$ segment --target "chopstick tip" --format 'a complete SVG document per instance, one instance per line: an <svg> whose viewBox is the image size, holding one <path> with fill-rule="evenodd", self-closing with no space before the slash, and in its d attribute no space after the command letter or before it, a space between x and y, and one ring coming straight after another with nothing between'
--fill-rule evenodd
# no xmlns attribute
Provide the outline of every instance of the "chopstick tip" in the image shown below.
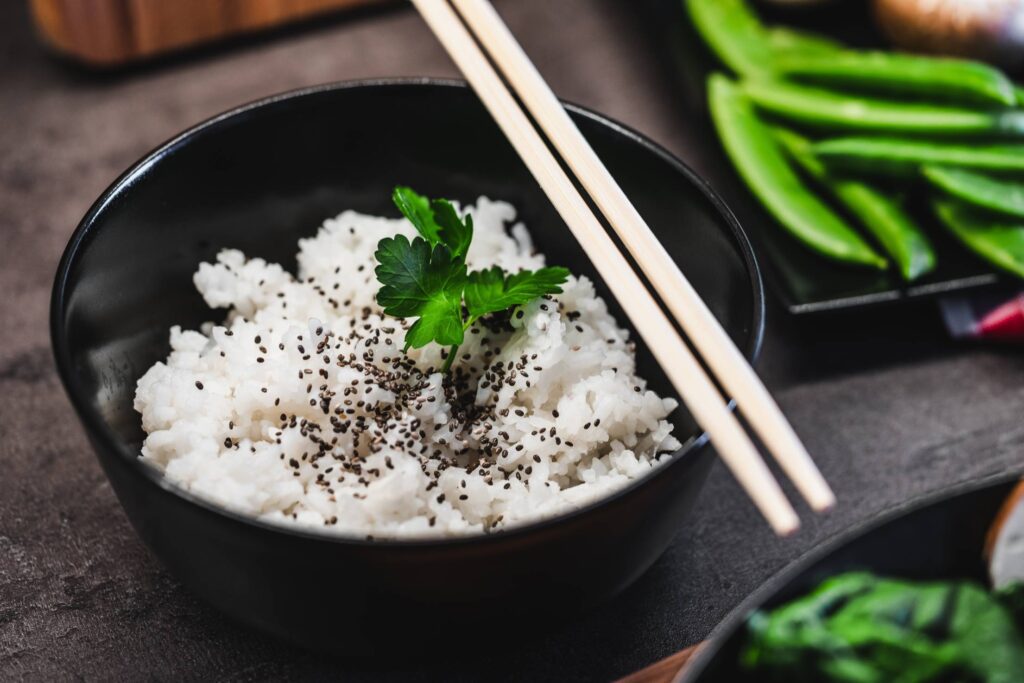
<svg viewBox="0 0 1024 683"><path fill-rule="evenodd" d="M777 535L781 537L789 537L796 533L800 527L800 521L793 510L781 515L777 514L770 521L771 526Z"/></svg>
<svg viewBox="0 0 1024 683"><path fill-rule="evenodd" d="M836 496L830 489L826 488L825 490L820 492L810 501L812 509L816 512L823 513L831 511L836 506Z"/></svg>

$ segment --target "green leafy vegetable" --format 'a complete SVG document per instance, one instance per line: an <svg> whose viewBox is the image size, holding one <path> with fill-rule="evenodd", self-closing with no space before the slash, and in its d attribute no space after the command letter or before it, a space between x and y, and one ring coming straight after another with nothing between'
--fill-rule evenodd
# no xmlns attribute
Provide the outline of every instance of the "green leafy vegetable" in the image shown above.
<svg viewBox="0 0 1024 683"><path fill-rule="evenodd" d="M473 234L473 228L472 217L467 215L464 223L459 217L451 203L443 199L431 201L431 207L434 212L435 221L440 227L439 234L442 242L450 248L453 258L464 259L472 240Z"/></svg>
<svg viewBox="0 0 1024 683"><path fill-rule="evenodd" d="M447 246L453 258L457 259L465 257L473 236L472 218L468 215L465 220L460 219L452 204L446 199L429 200L407 187L398 186L394 189L392 197L395 204L403 214L414 226L420 234L432 247L441 244Z"/></svg>
<svg viewBox="0 0 1024 683"><path fill-rule="evenodd" d="M468 328L483 316L526 304L538 297L558 293L570 274L566 268L550 267L508 274L497 267L468 273L465 259L473 237L472 217L460 218L452 203L443 199L429 200L407 187L396 187L392 196L395 204L421 235L410 241L403 235L380 240L375 256L378 263L375 273L381 286L376 298L386 314L401 318L418 318L406 333L405 347L421 348L432 342L451 347L442 369L448 371Z"/></svg>
<svg viewBox="0 0 1024 683"><path fill-rule="evenodd" d="M428 241L431 246L436 245L440 240L439 234L440 230L434 219L429 199L418 194L408 187L400 186L394 188L392 195L393 202L401 212L413 225L422 236Z"/></svg>
<svg viewBox="0 0 1024 683"><path fill-rule="evenodd" d="M405 344L419 349L432 341L445 345L460 344L463 339L461 300L467 277L466 264L454 258L448 248L440 244L432 248L421 238L410 243L404 235L393 238L382 240L375 255L379 264L375 272L380 282L384 283L377 295L377 300L387 314L397 317L420 317L406 333Z"/></svg>
<svg viewBox="0 0 1024 683"><path fill-rule="evenodd" d="M1024 634L1024 582L1016 582L1009 585L1001 587L995 591L996 597L1010 613L1015 620L1022 634Z"/></svg>
<svg viewBox="0 0 1024 683"><path fill-rule="evenodd" d="M561 267L544 268L537 271L521 271L512 275L506 275L498 266L481 271L475 271L470 274L465 291L466 306L471 316L477 317L527 303L533 299L549 293L561 291L559 286L566 281L570 271Z"/></svg>
<svg viewBox="0 0 1024 683"><path fill-rule="evenodd" d="M980 681L998 683L1024 680L1024 644L1008 611L990 593L974 583L959 581L920 583L882 578L861 572L851 572L826 580L812 593L767 613L754 613L749 622L750 637L741 659L745 666L787 681L831 681L849 683L952 681Z"/></svg>

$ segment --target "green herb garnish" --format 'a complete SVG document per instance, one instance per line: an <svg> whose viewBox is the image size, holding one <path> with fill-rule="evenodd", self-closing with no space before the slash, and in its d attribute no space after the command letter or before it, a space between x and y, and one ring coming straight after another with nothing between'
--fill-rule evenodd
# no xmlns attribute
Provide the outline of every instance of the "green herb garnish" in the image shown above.
<svg viewBox="0 0 1024 683"><path fill-rule="evenodd" d="M1006 586L1004 586L994 591L995 596L1014 618L1021 633L1024 635L1024 582L1018 581Z"/></svg>
<svg viewBox="0 0 1024 683"><path fill-rule="evenodd" d="M828 579L810 594L767 612L756 612L749 620L748 641L742 655L742 664L771 680L798 681L829 681L839 683L885 683L891 681L914 683L949 681L1007 683L1024 680L1024 642L1008 610L984 587L968 581L913 582L879 577L865 572L849 572Z"/></svg>
<svg viewBox="0 0 1024 683"><path fill-rule="evenodd" d="M382 286L377 294L377 301L388 315L401 318L418 318L406 332L405 347L421 348L432 342L451 347L442 367L443 373L449 370L468 329L481 317L523 305L538 297L559 293L569 274L567 268L549 267L509 274L497 267L469 272L465 260L474 235L471 216L461 219L449 200L425 198L408 187L396 187L392 197L395 204L421 235L410 241L403 235L380 240L375 255L378 264L375 273Z"/></svg>

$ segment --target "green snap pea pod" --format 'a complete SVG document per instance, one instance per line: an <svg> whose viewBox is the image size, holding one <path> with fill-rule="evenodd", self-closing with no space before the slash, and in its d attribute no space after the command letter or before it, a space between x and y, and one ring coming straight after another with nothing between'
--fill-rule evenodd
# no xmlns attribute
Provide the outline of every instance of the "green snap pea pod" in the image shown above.
<svg viewBox="0 0 1024 683"><path fill-rule="evenodd" d="M685 0L690 17L699 34L715 54L729 69L745 77L758 77L770 73L770 59L771 53L766 32L763 26L744 0Z"/></svg>
<svg viewBox="0 0 1024 683"><path fill-rule="evenodd" d="M966 247L993 264L1024 279L1024 223L1013 219L1000 219L956 200L942 199L934 202L933 207L940 220Z"/></svg>
<svg viewBox="0 0 1024 683"><path fill-rule="evenodd" d="M912 140L878 137L845 137L827 140L814 144L813 151L827 166L866 173L914 177L922 165L940 165L962 167L1004 173L1024 173L1024 144L980 144L976 145L948 144L924 140Z"/></svg>
<svg viewBox="0 0 1024 683"><path fill-rule="evenodd" d="M774 64L775 71L786 77L819 84L829 87L886 91L902 95L917 95L939 99L955 99L969 102L1012 107L1016 102L1016 93L1013 83L997 69L982 63L959 59L927 57L888 52L848 50L823 54L792 52L779 55Z"/></svg>
<svg viewBox="0 0 1024 683"><path fill-rule="evenodd" d="M817 252L843 262L885 269L887 262L841 218L804 186L793 170L767 127L758 118L751 104L736 84L723 75L714 73L709 80L709 99L712 118L727 153L742 178L771 214L795 237Z"/></svg>
<svg viewBox="0 0 1024 683"><path fill-rule="evenodd" d="M745 81L742 85L744 91L761 110L776 116L805 125L836 129L848 129L876 132L928 134L939 135L1001 134L1024 135L1024 111L982 111L943 106L899 102L846 95L831 91L794 84L757 79Z"/></svg>
<svg viewBox="0 0 1024 683"><path fill-rule="evenodd" d="M804 172L818 182L835 197L837 201L862 223L878 241L895 262L905 280L911 281L934 269L936 262L935 253L928 239L895 199L888 196L866 183L830 173L811 150L812 144L809 140L792 131L778 128L775 133L776 138L789 155Z"/></svg>
<svg viewBox="0 0 1024 683"><path fill-rule="evenodd" d="M959 168L936 166L925 166L921 172L931 184L966 203L1019 218L1024 218L1024 184L997 178Z"/></svg>
<svg viewBox="0 0 1024 683"><path fill-rule="evenodd" d="M766 28L768 44L775 55L811 55L818 57L838 53L846 49L840 44L828 37L779 26Z"/></svg>

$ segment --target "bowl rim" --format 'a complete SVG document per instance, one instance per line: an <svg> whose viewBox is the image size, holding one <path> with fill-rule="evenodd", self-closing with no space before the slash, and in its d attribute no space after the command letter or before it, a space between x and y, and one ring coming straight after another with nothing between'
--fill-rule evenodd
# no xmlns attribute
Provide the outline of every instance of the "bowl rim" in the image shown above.
<svg viewBox="0 0 1024 683"><path fill-rule="evenodd" d="M844 548L911 515L954 499L1022 481L1024 470L999 472L947 486L897 504L830 536L789 563L772 575L725 615L698 646L691 659L684 664L670 680L674 683L700 683L708 667L716 661L724 646L743 628L751 614L788 587L799 577Z"/></svg>
<svg viewBox="0 0 1024 683"><path fill-rule="evenodd" d="M687 456L692 456L708 442L708 435L703 431L684 442L663 465L608 495L571 510L497 532L444 537L376 538L340 532L264 520L204 498L170 481L159 471L141 461L137 453L131 454L113 433L101 415L91 407L74 371L64 323L69 275L98 219L111 204L145 176L150 168L203 133L212 132L225 123L277 104L321 93L356 89L373 90L411 89L472 91L465 80L451 78L413 77L346 80L294 89L248 102L207 118L163 142L134 163L106 188L80 221L63 252L56 270L50 304L50 338L57 369L66 393L96 450L97 446L114 452L145 479L165 491L207 511L254 528L304 539L347 545L385 547L390 549L443 547L502 542L566 523L625 496L659 476ZM732 211L712 187L689 166L661 146L635 130L584 106L561 100L569 112L610 129L665 162L695 188L718 215L731 237L746 268L752 301L751 328L743 353L752 364L761 350L765 325L765 299L762 275L750 241Z"/></svg>

